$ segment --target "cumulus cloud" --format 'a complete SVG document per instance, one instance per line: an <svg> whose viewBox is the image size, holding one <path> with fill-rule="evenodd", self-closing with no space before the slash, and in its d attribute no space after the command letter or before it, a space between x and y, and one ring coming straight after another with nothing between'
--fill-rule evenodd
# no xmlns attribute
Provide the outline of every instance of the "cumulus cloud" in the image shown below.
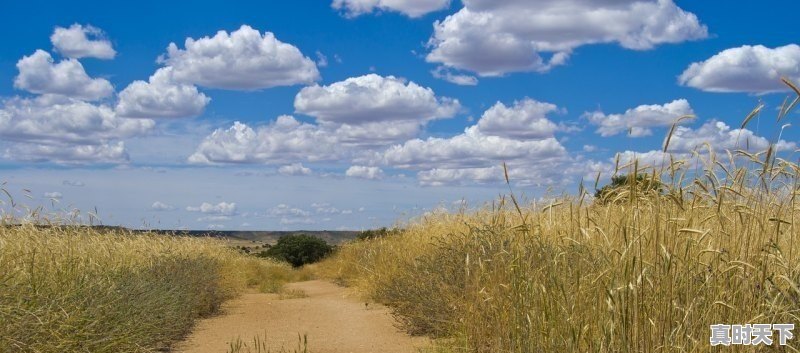
<svg viewBox="0 0 800 353"><path fill-rule="evenodd" d="M60 163L123 163L129 159L123 142L117 140L129 137L145 135L153 130L155 122L148 119L126 119L117 117L109 106L97 105L61 96L43 95L31 99L15 97L4 101L0 109L0 138L15 143L5 151L5 158L23 161L50 161Z"/></svg>
<svg viewBox="0 0 800 353"><path fill-rule="evenodd" d="M90 57L102 59L112 59L117 55L110 41L106 39L103 31L90 25L85 26L78 24L73 24L68 28L56 27L50 39L56 51L67 57L74 58L79 58Z"/></svg>
<svg viewBox="0 0 800 353"><path fill-rule="evenodd" d="M452 117L460 107L458 100L437 97L432 89L392 76L383 77L376 74L370 74L358 77L354 77L326 86L316 85L304 88L296 95L294 104L297 112L315 117L321 122L358 125L363 123L393 121L424 121Z"/></svg>
<svg viewBox="0 0 800 353"><path fill-rule="evenodd" d="M215 205L207 202L203 202L200 206L188 206L185 210L192 212L198 212L206 214L218 215L229 216L236 214L237 207L235 203L221 202Z"/></svg>
<svg viewBox="0 0 800 353"><path fill-rule="evenodd" d="M491 167L443 169L437 168L424 171L420 171L417 175L418 180L421 185L430 186L439 186L451 184L457 184L466 182L473 183L480 183L497 182L503 180L504 176L503 168L498 166Z"/></svg>
<svg viewBox="0 0 800 353"><path fill-rule="evenodd" d="M14 81L14 87L38 94L56 94L84 100L96 100L104 98L113 93L113 87L109 81L99 78L92 79L88 76L80 62L74 59L69 59L56 63L50 54L42 50L38 50L29 56L25 56L17 62L19 72Z"/></svg>
<svg viewBox="0 0 800 353"><path fill-rule="evenodd" d="M77 187L81 187L85 186L85 183L81 182L82 181L70 180L63 180L61 185Z"/></svg>
<svg viewBox="0 0 800 353"><path fill-rule="evenodd" d="M608 171L609 164L578 158L572 158L565 156L539 161L529 162L525 160L512 160L507 163L509 181L517 185L528 186L565 186L582 177L586 179L594 178L598 171ZM421 171L417 173L418 182L424 186L491 184L505 183L505 176L506 172L500 163L488 163L480 167L460 167L456 166L430 169Z"/></svg>
<svg viewBox="0 0 800 353"><path fill-rule="evenodd" d="M314 61L303 55L296 46L279 41L271 31L262 33L244 24L237 30L232 32L220 31L213 37L204 37L199 39L187 38L184 43L185 49L181 49L173 42L167 47L167 54L158 61L172 68L175 81L209 87L236 90L254 90L280 86L287 86L312 83L319 79L319 72Z"/></svg>
<svg viewBox="0 0 800 353"><path fill-rule="evenodd" d="M452 71L442 66L438 66L435 70L431 71L432 76L457 85L466 86L474 86L478 84L478 79L474 76L470 75L458 74L453 73Z"/></svg>
<svg viewBox="0 0 800 353"><path fill-rule="evenodd" d="M413 18L416 18L435 11L441 10L449 6L451 0L334 0L331 5L334 9L343 11L347 17L354 17L365 14L371 13L378 10L399 12Z"/></svg>
<svg viewBox="0 0 800 353"><path fill-rule="evenodd" d="M513 106L509 107L500 102L498 102L484 113L478 122L477 127L483 135L507 137L522 139L538 139L550 137L558 130L558 125L546 118L548 114L556 112L563 112L556 105L537 101L529 98L520 101L516 101Z"/></svg>
<svg viewBox="0 0 800 353"><path fill-rule="evenodd" d="M197 164L232 163L294 163L299 160L313 162L317 161L334 160L342 155L341 147L330 133L321 129L315 125L300 122L290 116L281 116L273 123L255 129L236 121L233 126L226 130L218 129L204 139L195 152L189 158L189 162Z"/></svg>
<svg viewBox="0 0 800 353"><path fill-rule="evenodd" d="M304 210L300 208L294 207L284 204L280 204L266 211L266 215L270 217L283 218L305 218L310 216L312 214L308 211Z"/></svg>
<svg viewBox="0 0 800 353"><path fill-rule="evenodd" d="M627 110L621 114L606 114L600 111L584 113L583 117L587 118L591 123L598 126L597 133L605 137L612 136L627 131L631 137L637 137L648 136L652 134L652 128L657 127L664 127L671 126L677 118L688 115L692 115L695 113L686 99L678 99L662 105L643 105Z"/></svg>
<svg viewBox="0 0 800 353"><path fill-rule="evenodd" d="M46 95L30 99L17 97L6 100L0 108L0 137L9 140L25 142L90 144L96 144L104 141L142 135L151 131L155 125L154 121L146 119L127 119L118 117L111 108L105 105L95 105L82 101L55 96Z"/></svg>
<svg viewBox="0 0 800 353"><path fill-rule="evenodd" d="M385 77L372 74L351 78L325 86L316 85L304 88L297 95L294 102L297 112L315 117L317 124L302 123L290 116L280 116L274 123L254 128L238 122L226 130L218 129L205 139L189 159L193 163L205 164L222 163L295 163L299 161L311 162L336 160L372 148L383 147L416 137L428 121L452 117L460 108L459 102L453 99L437 97L431 89L391 76Z"/></svg>
<svg viewBox="0 0 800 353"><path fill-rule="evenodd" d="M385 122L373 122L353 125L347 124L337 125L326 124L325 127L336 129L331 132L337 141L350 147L355 146L376 147L385 146L404 141L410 138L417 136L423 127L422 123L414 121L404 121L394 122L389 121Z"/></svg>
<svg viewBox="0 0 800 353"><path fill-rule="evenodd" d="M552 158L563 157L566 153L566 149L553 137L537 140L518 140L496 136L489 136L482 134L476 125L466 129L465 133L449 138L438 138L432 137L425 140L419 139L410 140L403 144L390 147L383 155L383 162L388 165L403 168L417 168L422 169L445 168L484 167L497 164L501 161L523 159L531 163L541 162Z"/></svg>
<svg viewBox="0 0 800 353"><path fill-rule="evenodd" d="M461 107L457 100L445 97L437 97L433 90L393 76L382 77L373 73L359 77L354 77L326 86L316 85L304 88L296 95L294 104L297 112L315 117L320 125L335 132L339 139L345 143L365 145L384 145L402 141L417 135L423 126L432 120L453 117Z"/></svg>
<svg viewBox="0 0 800 353"><path fill-rule="evenodd" d="M202 114L210 99L202 93L193 85L175 82L172 77L172 67L158 69L155 74L150 77L148 82L137 80L128 85L119 95L119 100L115 109L117 114L124 117L137 118L178 118L198 116Z"/></svg>
<svg viewBox="0 0 800 353"><path fill-rule="evenodd" d="M59 192L45 192L44 195L45 198L59 200L63 198L63 194Z"/></svg>
<svg viewBox="0 0 800 353"><path fill-rule="evenodd" d="M332 215L337 214L352 214L352 210L349 209L345 210L341 210L333 206L328 203L312 203L310 207L314 208L315 213L320 214Z"/></svg>
<svg viewBox="0 0 800 353"><path fill-rule="evenodd" d="M126 163L130 159L123 142L120 141L115 143L107 142L91 145L71 145L23 143L17 143L5 150L3 157L7 159L28 162L51 162L59 164L115 164Z"/></svg>
<svg viewBox="0 0 800 353"><path fill-rule="evenodd" d="M765 151L770 145L770 141L764 137L756 135L753 131L746 129L735 129L720 121L711 120L696 128L681 126L677 127L670 140L669 148L667 152L660 150L652 150L644 152L630 151L618 152L619 164L627 164L636 160L643 166L659 166L669 163L671 157L675 160L692 160L696 155L692 153L696 151L702 155L707 155L709 145L713 151L720 153L725 151L744 150L752 153ZM793 150L797 148L797 143L780 140L774 146L780 151ZM694 161L689 163L698 163Z"/></svg>
<svg viewBox="0 0 800 353"><path fill-rule="evenodd" d="M313 219L309 218L289 218L285 217L280 219L280 224L283 225L307 224L314 224L316 223Z"/></svg>
<svg viewBox="0 0 800 353"><path fill-rule="evenodd" d="M431 50L425 59L430 62L440 63L448 67L472 71L482 76L500 76L510 72L531 71L547 71L554 67L565 63L573 50L583 45L601 43L616 43L627 49L642 50L650 49L662 43L676 43L708 37L707 29L694 14L682 10L671 0L604 0L600 1L578 0L508 1L485 0L466 0L461 10L434 24L434 33L429 42Z"/></svg>
<svg viewBox="0 0 800 353"><path fill-rule="evenodd" d="M170 211L175 210L175 207L171 205L158 201L156 201L152 204L151 209L155 211Z"/></svg>
<svg viewBox="0 0 800 353"><path fill-rule="evenodd" d="M231 216L221 215L213 215L211 216L207 216L201 217L196 220L199 222L223 222L231 220Z"/></svg>
<svg viewBox="0 0 800 353"><path fill-rule="evenodd" d="M351 166L346 170L345 175L348 177L359 178L373 180L379 180L384 178L384 171L377 167L359 166Z"/></svg>
<svg viewBox="0 0 800 353"><path fill-rule="evenodd" d="M789 90L779 79L784 76L796 82L800 80L800 46L792 44L781 47L771 48L760 45L751 46L747 45L736 48L727 49L704 61L693 63L679 76L678 80L681 85L687 86L711 92L746 92L759 94Z"/></svg>
<svg viewBox="0 0 800 353"><path fill-rule="evenodd" d="M309 175L312 173L311 169L306 167L301 163L295 163L283 166L278 169L278 172L283 175Z"/></svg>
<svg viewBox="0 0 800 353"><path fill-rule="evenodd" d="M677 127L670 140L669 148L668 152L687 153L702 147L706 143L710 144L714 149L718 151L739 149L753 151L764 151L770 146L770 141L763 137L755 135L753 131L746 129L733 129L722 121L711 120L696 129L683 126ZM797 147L795 143L781 140L775 145L780 150L791 150Z"/></svg>

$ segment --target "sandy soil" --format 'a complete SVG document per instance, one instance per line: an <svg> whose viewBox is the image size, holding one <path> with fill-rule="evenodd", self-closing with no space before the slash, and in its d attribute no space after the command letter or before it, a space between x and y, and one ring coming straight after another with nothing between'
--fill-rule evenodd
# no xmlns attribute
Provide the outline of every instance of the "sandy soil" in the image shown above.
<svg viewBox="0 0 800 353"><path fill-rule="evenodd" d="M255 336L267 337L273 351L285 347L290 349L297 346L298 335L308 334L308 348L311 353L400 353L417 352L417 348L425 345L428 340L418 337L411 337L397 330L387 308L374 304L367 305L358 300L346 289L325 281L307 281L287 285L288 289L300 290L308 294L307 298L281 299L275 294L246 294L225 304L222 315L201 321L187 340L177 345L175 351L186 353L224 353L228 351L230 342L239 337L245 342L251 342Z"/></svg>

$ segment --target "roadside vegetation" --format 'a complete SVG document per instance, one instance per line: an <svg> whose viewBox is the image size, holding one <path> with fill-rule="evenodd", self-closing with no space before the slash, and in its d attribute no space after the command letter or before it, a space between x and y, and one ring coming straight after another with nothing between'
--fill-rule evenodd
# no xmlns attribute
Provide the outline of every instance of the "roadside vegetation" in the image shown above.
<svg viewBox="0 0 800 353"><path fill-rule="evenodd" d="M32 222L22 222L6 218L0 226L0 352L94 352L151 352L167 350L173 342L187 334L196 320L214 313L223 302L250 288L267 292L279 292L284 284L306 274L294 272L289 264L241 254L218 239L134 233L123 230L75 226L39 226Z"/></svg>
<svg viewBox="0 0 800 353"><path fill-rule="evenodd" d="M710 146L702 146L690 156L669 156L654 165L618 162L611 185L603 189L595 186L597 198L582 184L576 196L524 202L511 195L481 209L454 213L440 212L426 215L399 232L348 243L318 267L323 276L357 288L365 297L389 305L407 332L438 337L438 352L709 352L710 324L797 323L800 310L800 229L794 225L800 221L800 169L793 151L777 152L774 142L766 151L748 152L741 140L742 149L718 153ZM790 97L778 113L779 124L783 121L800 98ZM790 346L775 351L798 351L797 339L789 341ZM724 347L733 351L757 351L748 349L769 347ZM743 128L760 112L759 107L743 121ZM664 151L669 145L671 134L666 137Z"/></svg>
<svg viewBox="0 0 800 353"><path fill-rule="evenodd" d="M333 251L333 247L323 240L319 238L304 234L292 235L283 236L278 240L276 244L257 254L259 256L289 263L294 267L300 267L307 264L318 262L327 256Z"/></svg>

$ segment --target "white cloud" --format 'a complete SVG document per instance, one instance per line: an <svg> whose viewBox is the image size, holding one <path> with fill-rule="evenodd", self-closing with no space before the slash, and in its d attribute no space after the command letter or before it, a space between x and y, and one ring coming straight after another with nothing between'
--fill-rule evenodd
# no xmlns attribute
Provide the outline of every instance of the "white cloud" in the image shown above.
<svg viewBox="0 0 800 353"><path fill-rule="evenodd" d="M45 95L30 99L16 97L6 100L0 108L0 137L9 140L25 142L56 143L87 144L97 144L110 140L142 135L152 131L155 125L154 121L146 119L126 119L116 116L111 108L105 105L95 105L77 100L54 96Z"/></svg>
<svg viewBox="0 0 800 353"><path fill-rule="evenodd" d="M336 128L331 132L337 141L350 146L386 146L395 143L401 142L413 137L417 136L423 127L422 123L415 121L389 121L385 122L373 122L353 125L347 124L337 125L326 124L328 128Z"/></svg>
<svg viewBox="0 0 800 353"><path fill-rule="evenodd" d="M278 172L283 175L309 175L312 173L311 169L304 166L300 163L295 163L283 166L278 169Z"/></svg>
<svg viewBox="0 0 800 353"><path fill-rule="evenodd" d="M671 156L677 159L681 159L689 157L689 155L682 153L667 153L660 150L653 150L645 152L627 151L618 153L612 161L613 163L617 157L620 165L626 165L631 163L634 161L638 161L638 165L640 168L657 167L670 163L670 156Z"/></svg>
<svg viewBox="0 0 800 353"><path fill-rule="evenodd" d="M92 79L88 76L80 62L74 59L66 59L56 64L50 54L42 50L38 50L31 55L22 57L16 65L20 74L14 78L14 87L38 94L56 94L84 100L96 100L104 98L113 93L113 87L109 81L99 78Z"/></svg>
<svg viewBox="0 0 800 353"><path fill-rule="evenodd" d="M679 84L711 92L735 92L766 93L789 90L780 80L783 75L796 82L800 81L800 46L793 44L784 46L775 48L768 48L762 45L751 46L747 45L736 48L727 49L704 61L693 63L679 76Z"/></svg>
<svg viewBox="0 0 800 353"><path fill-rule="evenodd" d="M365 14L371 13L378 10L399 12L413 18L419 17L429 13L447 8L450 4L450 0L333 0L332 5L334 9L343 11L347 17L354 17Z"/></svg>
<svg viewBox="0 0 800 353"><path fill-rule="evenodd" d="M311 207L315 209L313 210L318 214L338 214L342 212L338 208L334 207L327 203L312 203Z"/></svg>
<svg viewBox="0 0 800 353"><path fill-rule="evenodd" d="M323 68L328 66L328 58L322 52L318 51L316 51L317 60L316 65L319 67Z"/></svg>
<svg viewBox="0 0 800 353"><path fill-rule="evenodd" d="M383 162L388 165L401 168L425 169L442 168L446 169L470 167L487 167L504 161L515 160L525 160L532 164L554 158L563 157L566 153L566 149L553 137L537 140L517 140L496 136L488 136L481 133L477 127L466 128L465 133L449 138L430 138L426 140L416 139L408 141L401 145L392 146L383 155Z"/></svg>
<svg viewBox="0 0 800 353"><path fill-rule="evenodd" d="M207 227L207 229L211 230L215 230L224 229L225 227L225 225L219 224L209 224Z"/></svg>
<svg viewBox="0 0 800 353"><path fill-rule="evenodd" d="M521 101L516 101L512 107L508 107L502 103L498 102L484 113L478 122L477 127L483 135L507 137L522 139L538 139L550 137L558 130L558 126L547 118L548 114L556 112L563 112L557 106L549 103L539 102L530 98L526 98Z"/></svg>
<svg viewBox="0 0 800 353"><path fill-rule="evenodd" d="M203 141L189 158L189 162L197 164L244 163L290 164L301 162L335 161L367 153L374 149L405 141L418 135L421 129L429 120L452 116L460 107L456 100L437 99L431 90L390 77L371 76L358 78L359 83L336 83L330 86L306 88L295 98L298 111L317 116L317 124L302 123L290 116L281 116L274 122L264 126L252 127L236 121L229 129L217 129ZM371 84L381 81L376 87ZM365 84L361 79L372 82Z"/></svg>
<svg viewBox="0 0 800 353"><path fill-rule="evenodd" d="M196 207L192 206L188 206L185 210L192 212L198 212L206 214L229 216L236 214L237 207L235 203L221 202L215 205L204 201L201 205Z"/></svg>
<svg viewBox="0 0 800 353"><path fill-rule="evenodd" d="M308 217L312 214L305 210L295 207L290 206L285 204L280 204L266 211L267 216L271 217L292 218L304 218Z"/></svg>
<svg viewBox="0 0 800 353"><path fill-rule="evenodd" d="M231 220L231 216L220 215L216 215L214 216L207 216L201 217L196 220L199 222L223 222Z"/></svg>
<svg viewBox="0 0 800 353"><path fill-rule="evenodd" d="M102 59L113 59L116 53L112 46L111 42L105 38L103 31L90 25L84 26L77 24L73 24L68 28L56 27L50 39L56 51L67 57L74 58L92 57Z"/></svg>
<svg viewBox="0 0 800 353"><path fill-rule="evenodd" d="M155 211L170 211L175 210L175 207L171 205L158 201L156 201L152 204L151 209Z"/></svg>
<svg viewBox="0 0 800 353"><path fill-rule="evenodd" d="M280 41L270 32L262 33L244 24L237 30L232 32L220 31L213 37L204 37L199 39L187 38L185 42L185 49L181 49L174 43L170 43L165 57L160 58L160 62L173 68L173 74L176 81L208 87L237 90L253 90L281 86L311 83L319 79L319 72L313 60L304 56L297 47Z"/></svg>
<svg viewBox="0 0 800 353"><path fill-rule="evenodd" d="M115 143L103 143L92 145L56 145L25 143L16 143L5 150L3 157L12 160L28 162L51 162L59 164L114 164L127 163L130 159L125 147L124 143L120 141Z"/></svg>
<svg viewBox="0 0 800 353"><path fill-rule="evenodd" d="M453 117L461 107L457 100L445 97L437 97L433 90L393 76L384 77L374 74L369 74L351 78L325 86L316 85L304 88L296 95L294 104L297 112L315 117L318 123L327 129L332 130L341 142L358 145L384 145L404 141L417 135L423 126L432 120Z"/></svg>
<svg viewBox="0 0 800 353"><path fill-rule="evenodd" d="M297 112L315 117L321 122L355 125L374 122L399 121L418 121L422 122L435 119L452 117L460 107L458 100L437 97L432 89L392 76L383 77L375 74L370 74L358 77L354 77L326 86L316 85L304 88L296 95L294 104Z"/></svg>
<svg viewBox="0 0 800 353"><path fill-rule="evenodd" d="M280 224L283 225L307 224L314 224L316 223L313 219L309 218L287 218L285 217L280 219Z"/></svg>
<svg viewBox="0 0 800 353"><path fill-rule="evenodd" d="M0 138L13 143L4 153L5 158L24 161L67 163L125 163L129 158L123 142L117 140L124 138L145 135L153 130L156 122L146 119L126 119L117 117L109 106L97 105L60 96L44 95L31 99L15 97L4 101L0 109Z"/></svg>
<svg viewBox="0 0 800 353"><path fill-rule="evenodd" d="M528 186L566 186L582 177L589 179L594 177L597 171L607 167L607 164L565 156L540 161L514 160L507 163L509 181L515 185ZM505 183L505 171L501 164L497 163L487 163L479 167L462 167L456 166L440 168L434 168L418 172L417 176L419 184L427 186L486 184L500 185Z"/></svg>
<svg viewBox="0 0 800 353"><path fill-rule="evenodd" d="M573 50L583 45L599 43L617 43L626 49L645 50L663 43L675 43L707 37L707 29L694 14L682 10L671 0L551 0L527 1L465 0L462 10L434 24L434 33L428 44L432 50L425 59L430 62L441 63L449 67L473 71L482 76L500 76L510 72L529 71L546 71L555 66L564 64ZM548 59L544 54L551 54Z"/></svg>
<svg viewBox="0 0 800 353"><path fill-rule="evenodd" d="M45 192L44 195L45 198L59 200L63 198L63 194L59 192Z"/></svg>
<svg viewBox="0 0 800 353"><path fill-rule="evenodd" d="M763 137L755 135L755 133L747 129L733 129L723 122L712 120L705 123L697 129L681 126L677 127L670 140L668 152L686 153L690 152L698 148L702 148L705 143L710 144L716 151L732 150L739 149L753 151L764 151L770 146L770 141ZM795 143L781 140L776 145L779 150L791 150L797 147Z"/></svg>
<svg viewBox="0 0 800 353"><path fill-rule="evenodd" d="M295 163L300 160L313 162L338 159L341 155L341 149L334 136L314 125L299 122L290 116L280 116L274 123L254 129L240 122L235 122L233 126L226 130L218 129L204 139L194 154L189 157L189 162L197 164L232 163Z"/></svg>
<svg viewBox="0 0 800 353"><path fill-rule="evenodd" d="M351 166L346 170L345 175L349 177L359 178L373 180L379 180L384 177L384 173L381 169L377 167L359 166Z"/></svg>
<svg viewBox="0 0 800 353"><path fill-rule="evenodd" d="M626 151L618 153L620 164L627 164L635 160L639 161L639 166L661 166L669 163L671 157L675 160L691 160L696 156L692 152L697 152L701 155L707 155L709 145L716 153L738 150L748 151L752 153L765 151L770 145L770 141L763 137L755 135L753 131L746 129L733 129L722 121L711 120L696 128L681 126L677 127L670 140L668 152L660 150L652 150L644 152ZM797 143L780 140L776 144L776 148L780 151L793 150L797 148Z"/></svg>
<svg viewBox="0 0 800 353"><path fill-rule="evenodd" d="M158 69L155 74L150 77L148 82L137 80L133 82L119 94L119 101L115 109L117 114L124 117L139 118L174 118L191 117L201 115L211 99L198 91L197 87L189 84L177 83L172 79L172 67Z"/></svg>
<svg viewBox="0 0 800 353"><path fill-rule="evenodd" d="M478 80L475 76L460 74L455 74L450 70L442 66L438 66L435 70L431 71L433 77L444 80L451 83L458 85L467 86L474 86L478 84Z"/></svg>
<svg viewBox="0 0 800 353"><path fill-rule="evenodd" d="M418 180L421 185L432 186L439 186L466 182L475 183L480 183L497 182L503 180L504 176L503 167L494 166L493 167L444 169L436 168L429 170L421 171L417 174Z"/></svg>
<svg viewBox="0 0 800 353"><path fill-rule="evenodd" d="M82 181L68 180L63 180L61 185L77 187L81 187L85 186L85 183L81 182Z"/></svg>
<svg viewBox="0 0 800 353"><path fill-rule="evenodd" d="M693 115L695 113L686 99L678 99L662 105L643 105L627 110L621 114L606 114L600 111L584 113L583 117L587 118L591 123L598 126L597 132L605 137L611 136L628 131L631 137L637 137L648 136L652 134L651 128L658 127L667 127L672 125L678 117L689 115Z"/></svg>

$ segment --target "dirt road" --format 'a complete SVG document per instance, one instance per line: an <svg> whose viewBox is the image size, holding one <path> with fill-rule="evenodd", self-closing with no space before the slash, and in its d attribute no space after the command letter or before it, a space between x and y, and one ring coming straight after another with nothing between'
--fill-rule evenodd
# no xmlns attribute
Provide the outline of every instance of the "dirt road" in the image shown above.
<svg viewBox="0 0 800 353"><path fill-rule="evenodd" d="M387 308L372 303L368 306L349 294L348 290L325 281L309 281L289 284L287 289L305 291L307 298L281 299L275 294L247 294L226 304L221 315L201 321L189 338L177 346L175 351L183 353L224 353L229 351L229 343L239 337L246 343L252 342L255 336L266 337L273 352L283 347L290 348L297 347L298 335L307 334L309 352L314 353L404 353L417 352L417 347L423 347L428 340L418 337L412 338L396 329Z"/></svg>

